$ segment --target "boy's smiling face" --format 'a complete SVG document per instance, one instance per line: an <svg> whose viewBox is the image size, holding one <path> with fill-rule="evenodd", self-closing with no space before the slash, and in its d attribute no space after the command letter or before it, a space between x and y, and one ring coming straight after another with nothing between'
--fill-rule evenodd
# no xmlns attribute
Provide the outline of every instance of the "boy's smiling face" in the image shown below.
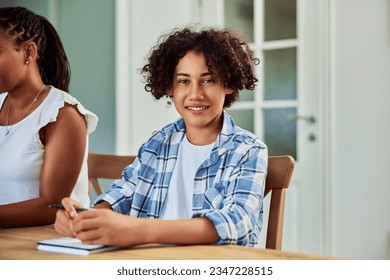
<svg viewBox="0 0 390 280"><path fill-rule="evenodd" d="M222 119L223 107L226 94L230 94L232 90L225 88L223 84L215 74L210 72L206 64L206 60L203 54L198 54L190 50L179 62L176 67L173 78L171 94L174 100L174 104L179 114L183 117L186 127L186 133L187 137L192 144L199 145L205 145L213 142L221 130L223 121Z"/></svg>

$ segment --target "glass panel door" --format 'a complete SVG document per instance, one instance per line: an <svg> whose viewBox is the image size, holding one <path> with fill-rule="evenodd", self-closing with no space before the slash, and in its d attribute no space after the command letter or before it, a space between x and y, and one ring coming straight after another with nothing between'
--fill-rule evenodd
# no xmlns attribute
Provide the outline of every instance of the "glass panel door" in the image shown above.
<svg viewBox="0 0 390 280"><path fill-rule="evenodd" d="M264 0L264 41L280 40L287 39L293 39L297 38L297 25L296 0Z"/></svg>
<svg viewBox="0 0 390 280"><path fill-rule="evenodd" d="M225 22L225 26L235 29L240 31L240 34L244 36L248 41L253 42L254 40L254 6L253 0L225 0L225 9L224 14Z"/></svg>
<svg viewBox="0 0 390 280"><path fill-rule="evenodd" d="M224 0L224 22L225 26L239 31L248 40L257 57L261 60L260 65L255 67L259 80L258 87L252 92L242 92L240 100L227 110L233 117L238 125L253 132L262 138L269 148L269 155L290 154L297 160L297 126L296 119L298 108L297 82L298 78L297 66L298 62L297 15L296 0Z"/></svg>
<svg viewBox="0 0 390 280"><path fill-rule="evenodd" d="M270 155L290 154L297 160L293 178L286 197L283 243L284 250L318 253L327 242L322 230L328 227L327 220L323 219L324 199L323 194L329 193L323 189L321 168L323 158L321 152L321 131L320 97L325 95L328 70L326 58L329 54L326 43L329 29L327 19L329 12L322 14L320 1L298 0L195 0L202 8L202 22L209 25L226 26L237 30L248 40L260 63L255 69L259 82L255 90L242 92L240 100L227 110L233 117L238 125L255 133L268 145ZM269 195L264 200L264 227L267 223L267 211L269 203ZM264 243L266 234L262 234L260 242Z"/></svg>

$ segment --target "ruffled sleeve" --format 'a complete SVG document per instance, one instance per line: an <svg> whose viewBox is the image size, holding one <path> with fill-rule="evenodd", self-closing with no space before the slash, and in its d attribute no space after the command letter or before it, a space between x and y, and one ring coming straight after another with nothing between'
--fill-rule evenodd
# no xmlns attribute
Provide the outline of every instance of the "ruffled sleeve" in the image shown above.
<svg viewBox="0 0 390 280"><path fill-rule="evenodd" d="M64 107L65 103L76 106L78 110L85 118L87 126L87 133L89 134L93 132L97 127L98 119L97 115L90 111L85 108L76 98L65 92L54 87L52 87L49 94L43 104L42 104L45 108L41 111L42 113L39 124L36 131L38 131L49 123L57 121L56 120L60 109Z"/></svg>

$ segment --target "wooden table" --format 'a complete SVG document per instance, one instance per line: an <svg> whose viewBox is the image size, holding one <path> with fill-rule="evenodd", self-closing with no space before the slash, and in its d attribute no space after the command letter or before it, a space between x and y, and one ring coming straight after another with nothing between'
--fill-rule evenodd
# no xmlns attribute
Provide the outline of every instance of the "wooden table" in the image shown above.
<svg viewBox="0 0 390 280"><path fill-rule="evenodd" d="M60 237L55 231L53 226L43 226L39 227L0 228L0 259L7 260L66 260L89 259L94 260L98 259L103 260L287 260L291 259L308 260L329 259L328 257L280 251L252 248L234 245L225 245L221 246L213 245L177 246L161 245L157 244L137 246L109 252L96 253L86 256L82 256L54 253L45 252L37 250L37 242L41 240Z"/></svg>

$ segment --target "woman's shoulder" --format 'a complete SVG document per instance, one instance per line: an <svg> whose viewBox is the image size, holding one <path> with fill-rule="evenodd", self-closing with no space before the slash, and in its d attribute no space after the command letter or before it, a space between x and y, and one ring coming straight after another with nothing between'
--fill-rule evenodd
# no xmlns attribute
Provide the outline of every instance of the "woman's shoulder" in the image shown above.
<svg viewBox="0 0 390 280"><path fill-rule="evenodd" d="M87 124L87 130L88 134L93 132L96 128L98 122L98 118L96 114L87 109L74 97L68 93L57 88L52 87L48 96L48 99L46 103L47 105L45 109L45 118L43 121L48 123L51 122L55 122L59 113L64 114L70 114L75 113L71 111L77 110L78 114L80 114L84 117Z"/></svg>

